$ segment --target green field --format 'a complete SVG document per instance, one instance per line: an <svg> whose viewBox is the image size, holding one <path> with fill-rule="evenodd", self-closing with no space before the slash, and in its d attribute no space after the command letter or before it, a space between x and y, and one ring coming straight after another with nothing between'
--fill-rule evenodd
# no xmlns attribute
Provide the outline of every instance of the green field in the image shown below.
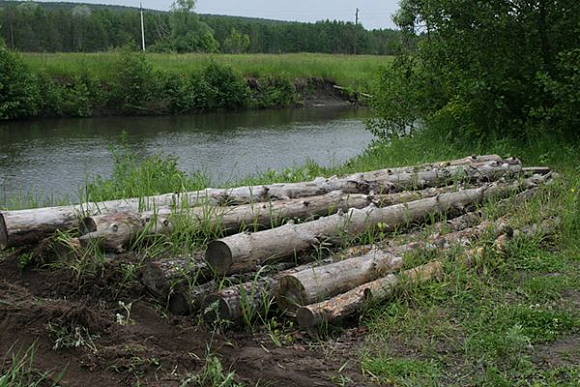
<svg viewBox="0 0 580 387"><path fill-rule="evenodd" d="M322 78L333 81L340 85L361 89L366 89L378 67L391 61L392 57L363 55L358 56L348 55L314 54L243 54L239 55L215 54L160 54L148 53L146 57L156 70L186 74L200 71L213 61L220 64L229 65L245 77L252 78L262 78L267 77L293 79ZM119 56L118 52L106 53L46 53L42 54L32 53L23 53L22 57L33 71L46 71L50 77L71 78L87 69L92 76L105 80L109 80L113 78L114 65Z"/></svg>

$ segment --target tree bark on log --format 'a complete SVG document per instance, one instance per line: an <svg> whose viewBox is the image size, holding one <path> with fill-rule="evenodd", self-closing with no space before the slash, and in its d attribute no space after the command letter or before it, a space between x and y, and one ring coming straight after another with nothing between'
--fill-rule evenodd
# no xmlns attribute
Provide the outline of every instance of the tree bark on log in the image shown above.
<svg viewBox="0 0 580 387"><path fill-rule="evenodd" d="M305 220L335 213L339 210L346 211L350 208L363 208L373 203L380 207L424 198L451 191L453 187L447 186L429 188L418 191L406 191L398 193L379 195L345 194L341 191L335 191L325 195L263 203L259 203L228 207L196 207L178 211L162 210L156 213L151 212L135 213L111 213L83 218L83 226L89 232L81 237L81 241L96 243L108 250L123 251L126 246L139 235L143 234L152 235L171 232L174 228L174 222L177 218L179 223L184 217L187 222L202 224L209 224L221 228L224 233L235 233L245 226L263 229L275 227L290 219L296 219Z"/></svg>
<svg viewBox="0 0 580 387"><path fill-rule="evenodd" d="M197 277L188 276L188 272L180 272L177 276L173 278L174 282L179 281L182 285L170 289L164 288L165 292L156 294L157 298L165 302L167 307L173 314L180 315L187 315L197 311L203 307L207 296L217 291L225 284L245 283L250 282L257 278L261 278L271 273L275 274L291 268L296 264L288 262L261 268L256 272L246 273L220 279L214 279L204 283L209 280L209 277L198 278L197 285L192 287L188 285L191 279ZM147 288L151 290L151 284L156 285L148 280L145 284ZM156 288L162 288L158 284Z"/></svg>
<svg viewBox="0 0 580 387"><path fill-rule="evenodd" d="M297 302L286 302L288 292L281 298L280 293L280 282L285 278L306 273L325 273L329 271L337 271L337 276L341 277L341 270L326 269L333 265L343 264L343 260L336 262L332 257L325 260L313 262L283 271L272 275L272 281L263 281L255 285L249 282L241 285L235 285L213 294L203 301L204 308L213 303L217 303L216 307L210 309L205 317L206 321L212 321L218 318L218 311L222 320L239 321L245 313L246 317L254 316L251 314L264 308L264 302L269 302L274 298L278 304L278 308L287 312L294 312ZM385 271L394 271L399 269L402 262L399 255L415 249L424 249L447 248L452 244L464 241L469 238L475 239L492 226L496 229L496 236L510 229L504 223L502 219L495 222L485 222L476 227L444 235L434 235L428 240L394 248L384 249L374 246L364 253L371 253L383 261L382 266ZM316 277L323 291L316 295L316 299L323 299L328 296L335 295L340 290L345 291L351 289L358 284L343 285L345 281L338 281L339 287L332 288L332 283L337 281L331 277L330 282L325 282L327 278ZM201 292L194 291L194 295L190 299L189 304L199 305ZM364 258L355 254L348 259L348 268L352 268L356 259ZM252 293L254 297L246 297ZM254 273L252 278L258 277Z"/></svg>
<svg viewBox="0 0 580 387"><path fill-rule="evenodd" d="M404 271L401 276L392 274L357 287L345 293L322 302L305 306L299 308L296 315L297 320L300 326L305 327L310 327L324 323L336 321L360 311L365 302L370 298L380 301L384 300L392 296L398 285L402 282L403 277L414 283L419 283L428 281L440 275L443 271L443 267L440 261L435 261Z"/></svg>
<svg viewBox="0 0 580 387"><path fill-rule="evenodd" d="M490 229L494 230L496 236L505 234L512 235L512 231L503 218L494 222L486 221L475 227L443 235L435 234L428 239L394 247L384 248L377 246L350 249L353 255L331 264L279 276L274 292L278 306L283 311L294 311L299 307L315 303L345 292L355 287L371 281L402 268L404 264L403 254L413 251L421 250L445 249L455 244L466 245L477 239L485 232ZM360 252L364 252L361 256Z"/></svg>
<svg viewBox="0 0 580 387"><path fill-rule="evenodd" d="M529 178L525 183L501 184L487 184L480 188L442 194L432 198L428 198L382 208L371 206L361 209L352 209L346 213L340 213L313 221L300 224L289 224L269 230L253 233L242 233L210 242L206 251L206 260L219 275L230 273L249 271L259 263L290 257L307 250L324 238L337 237L346 233L355 235L381 223L383 231L390 232L398 228L403 228L412 222L424 220L432 212L447 213L474 205L495 196L504 197L532 183Z"/></svg>
<svg viewBox="0 0 580 387"><path fill-rule="evenodd" d="M148 262L143 271L141 277L141 281L148 291L157 298L166 302L169 298L171 294L181 288L189 288L191 283L202 283L208 281L211 277L211 271L205 262L195 257L178 257L170 259L164 259Z"/></svg>
<svg viewBox="0 0 580 387"><path fill-rule="evenodd" d="M301 307L297 311L296 317L299 324L303 327L309 327L321 324L325 322L334 322L360 311L365 302L371 299L375 301L383 301L391 297L401 282L401 276L391 274L371 282L359 286L349 291L324 301ZM505 253L507 245L512 236L523 234L528 235L534 235L540 232L550 234L558 227L559 219L547 219L538 224L525 225L520 229L515 231L512 235L503 233L497 236L491 248L497 253ZM426 282L440 275L443 271L442 262L438 260L404 271L402 277L414 283ZM479 259L484 256L485 248L481 246L464 251L460 258L464 265L471 266Z"/></svg>
<svg viewBox="0 0 580 387"><path fill-rule="evenodd" d="M470 165L475 166L490 162L502 162L503 158L497 155L482 155L480 156L469 156L464 158L452 160L429 163L413 166L408 166L388 168L372 171L355 173L345 176L344 178L357 181L364 180L370 181L378 179L382 176L405 173L415 173L421 171L429 171L435 169L444 168L454 166L465 166Z"/></svg>
<svg viewBox="0 0 580 387"><path fill-rule="evenodd" d="M279 303L280 298L277 294L277 289L282 278L300 273L318 271L336 263L330 258L320 262L314 262L276 273L277 268L273 268L274 273L270 279L263 279L256 284L248 280L259 278L256 273L238 278L241 283L245 277L248 282L232 286L207 296L208 292L207 288L194 288L189 304L194 306L194 311L200 307L206 308L213 303L217 304L206 312L204 317L206 321L214 321L219 318L223 320L234 321L240 321L245 314L246 318L254 317L258 311L265 310L264 303L269 303L274 298L278 304L279 309L284 310L284 306ZM374 247L384 256L389 254L396 258L398 254L417 249L445 249L458 243L465 244L471 243L492 228L495 232L496 240L493 246L494 250L504 251L506 243L512 235L511 229L503 217L495 221L486 221L475 227L443 235L435 234L427 240L384 250ZM525 226L520 231L524 233L537 232L538 229L548 231L553 230L558 221L548 220L539 225ZM467 250L464 258L469 265L481 251L476 249ZM395 259L393 271L398 263ZM174 309L170 305L170 310L175 313ZM218 285L214 285L214 292ZM290 309L291 313L296 309ZM320 282L324 281L319 277Z"/></svg>
<svg viewBox="0 0 580 387"><path fill-rule="evenodd" d="M313 262L285 270L277 273L269 277L255 277L253 281L249 281L228 287L218 291L205 297L202 304L204 311L204 319L208 322L212 322L218 320L239 321L244 317L247 319L252 318L260 311L266 309L267 304L271 303L274 299L274 293L275 285L281 276L297 272L332 263L332 259L325 259L327 260Z"/></svg>
<svg viewBox="0 0 580 387"><path fill-rule="evenodd" d="M428 171L408 172L397 174L378 174L378 178L364 181L345 178L318 178L310 182L273 184L266 186L250 186L227 189L219 189L209 188L204 190L179 194L167 194L149 197L85 203L80 205L0 212L0 249L19 245L32 243L50 236L57 230L69 230L80 227L80 223L83 216L113 212L134 212L164 208L184 208L206 204L212 205L253 203L274 200L280 200L321 195L338 190L348 193L387 193L409 189L419 189L431 186L444 185L456 178L475 179L485 181L493 180L501 176L512 175L521 171L521 164L516 159L506 161L493 161L481 164L467 165L452 165L448 167L432 169Z"/></svg>

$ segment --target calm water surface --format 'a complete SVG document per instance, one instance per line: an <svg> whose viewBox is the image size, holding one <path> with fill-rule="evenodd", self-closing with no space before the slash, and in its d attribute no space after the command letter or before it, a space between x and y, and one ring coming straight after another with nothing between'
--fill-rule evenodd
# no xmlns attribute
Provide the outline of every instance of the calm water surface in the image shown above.
<svg viewBox="0 0 580 387"><path fill-rule="evenodd" d="M277 110L164 117L119 117L9 122L0 124L0 204L7 198L29 193L58 197L65 195L75 200L78 196L79 188L87 176L96 175L109 176L112 170L112 161L108 146L117 140L122 130L127 131L129 144L142 156L160 154L177 156L180 168L188 172L201 170L210 176L213 185L224 184L269 169L279 170L304 163L308 158L324 166L337 165L362 152L371 140L371 136L364 128L362 120L368 116L368 111L319 107L288 110Z"/></svg>

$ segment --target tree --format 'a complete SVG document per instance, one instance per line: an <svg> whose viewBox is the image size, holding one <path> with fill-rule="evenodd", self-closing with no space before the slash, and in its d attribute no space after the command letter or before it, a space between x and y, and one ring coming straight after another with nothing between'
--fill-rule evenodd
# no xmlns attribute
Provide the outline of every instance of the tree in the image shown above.
<svg viewBox="0 0 580 387"><path fill-rule="evenodd" d="M207 24L201 21L198 15L192 12L195 4L194 0L176 0L173 4L171 14L171 44L174 51L179 52L216 52L219 47L218 42L214 39L212 31Z"/></svg>
<svg viewBox="0 0 580 387"><path fill-rule="evenodd" d="M223 47L224 52L228 52L234 54L238 54L242 53L247 52L250 45L250 38L247 34L243 34L239 32L234 28L233 28L229 37L225 41Z"/></svg>
<svg viewBox="0 0 580 387"><path fill-rule="evenodd" d="M417 50L405 54L414 56L417 64L413 70L422 80L415 85L424 89L423 98L414 102L422 120L449 129L451 135L483 137L493 133L525 138L543 128L552 127L556 122L550 114L559 100L550 87L563 82L566 73L571 80L570 72L561 71L562 63L575 55L565 56L580 45L579 23L580 3L576 0L495 0L481 1L459 0L400 0L400 10L394 19L410 42L419 38ZM378 117L388 117L387 112L375 111ZM392 90L387 92L403 95L408 93ZM572 128L566 121L557 126ZM388 119L382 124L391 125ZM388 78L381 82L391 82Z"/></svg>
<svg viewBox="0 0 580 387"><path fill-rule="evenodd" d="M38 92L34 78L27 67L25 66L17 55L9 51L2 40L0 40L0 120L34 116L37 111L37 104Z"/></svg>

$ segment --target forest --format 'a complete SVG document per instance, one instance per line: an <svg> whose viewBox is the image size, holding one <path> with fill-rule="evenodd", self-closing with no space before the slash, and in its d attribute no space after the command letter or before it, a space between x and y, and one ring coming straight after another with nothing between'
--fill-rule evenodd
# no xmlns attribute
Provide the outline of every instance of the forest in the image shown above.
<svg viewBox="0 0 580 387"><path fill-rule="evenodd" d="M288 22L250 18L210 15L199 15L194 12L194 3L182 0L175 2L170 12L144 10L145 39L149 51L160 52L278 53L313 52L317 53L390 55L398 51L400 32L388 29L368 31L360 24L349 22L323 20L315 23ZM0 36L10 49L27 52L97 52L141 42L139 9L135 8L67 3L43 3L7 1L0 8Z"/></svg>

